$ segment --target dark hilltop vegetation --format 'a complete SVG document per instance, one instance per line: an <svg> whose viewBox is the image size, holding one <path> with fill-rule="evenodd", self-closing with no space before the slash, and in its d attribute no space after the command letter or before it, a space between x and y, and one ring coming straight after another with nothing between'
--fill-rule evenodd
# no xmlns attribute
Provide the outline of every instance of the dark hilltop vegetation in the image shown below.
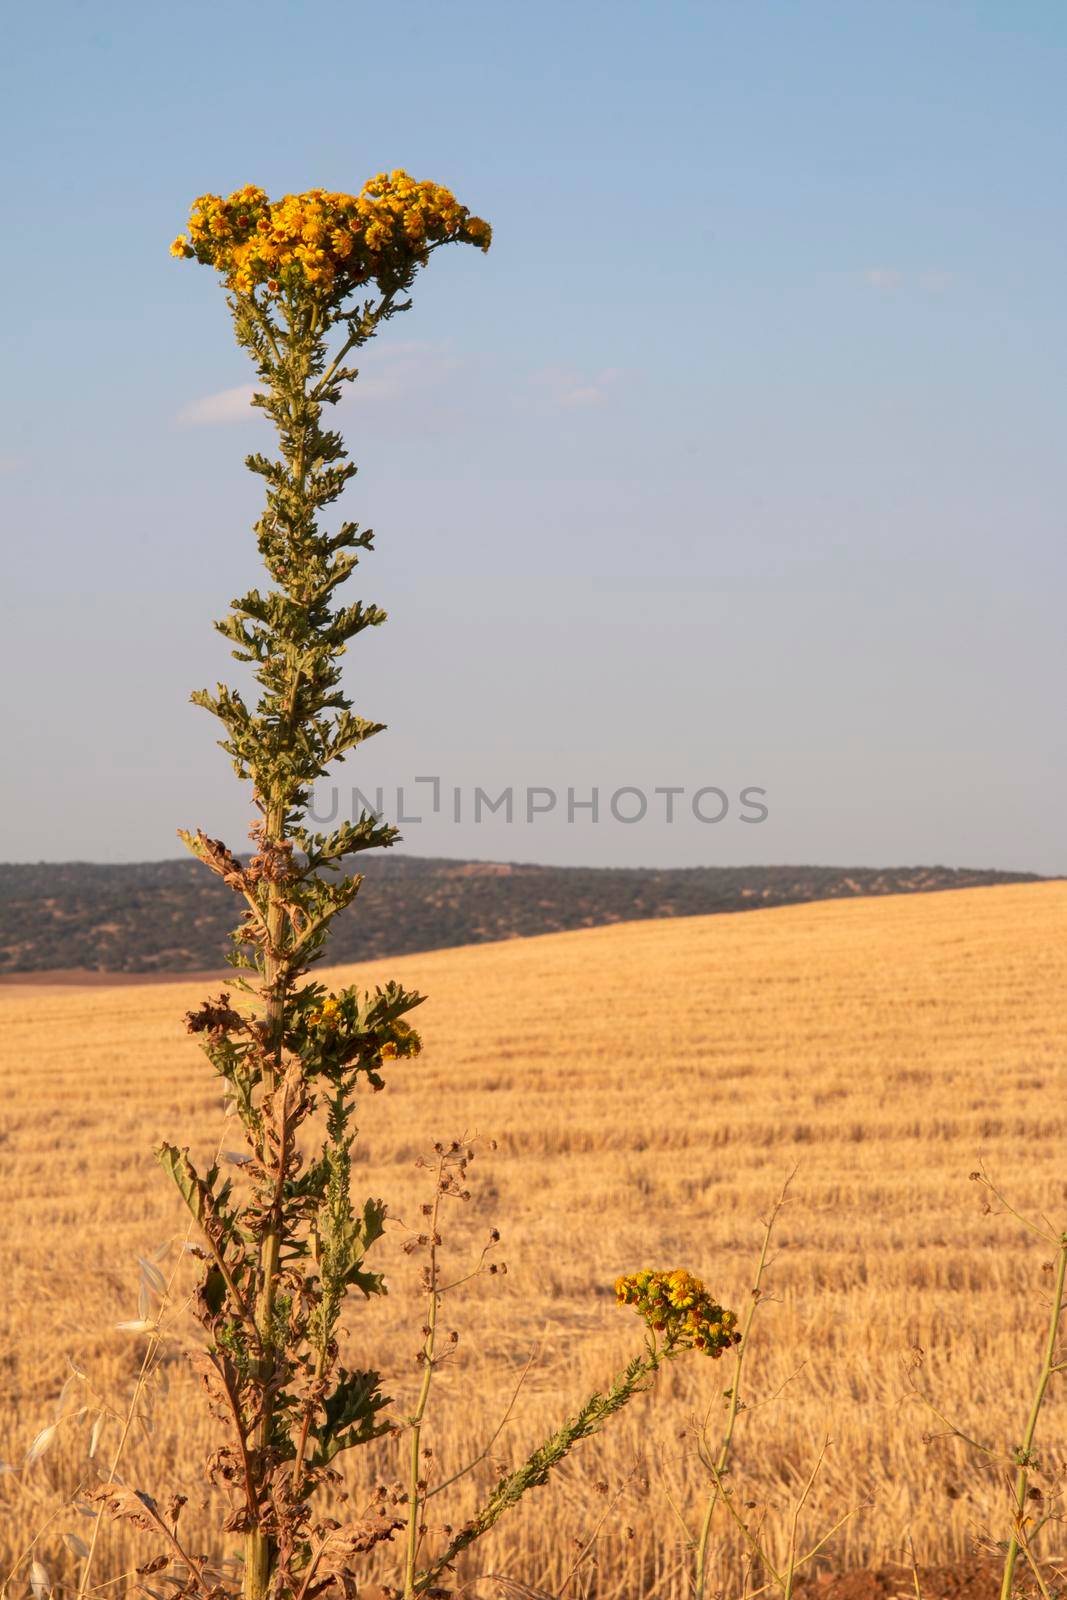
<svg viewBox="0 0 1067 1600"><path fill-rule="evenodd" d="M826 899L914 893L1041 880L1035 874L928 867L886 869L770 866L663 869L563 867L449 860L402 855L366 862L364 882L356 903L337 919L330 958L337 963L635 920L733 912ZM223 962L236 912L232 894L198 862L176 860L136 864L48 863L0 866L0 972L88 971L137 974L179 973L217 968Z"/></svg>

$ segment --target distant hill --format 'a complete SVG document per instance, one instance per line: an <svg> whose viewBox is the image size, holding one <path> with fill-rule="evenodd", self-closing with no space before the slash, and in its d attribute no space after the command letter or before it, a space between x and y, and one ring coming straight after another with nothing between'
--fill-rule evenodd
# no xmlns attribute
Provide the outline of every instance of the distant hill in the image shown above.
<svg viewBox="0 0 1067 1600"><path fill-rule="evenodd" d="M772 866L671 869L571 868L397 856L360 860L365 879L356 904L337 918L330 959L339 963L625 921L739 911L817 900L923 892L1042 880L1035 874L926 867L888 869ZM0 973L82 970L121 973L174 973L217 968L223 961L238 907L232 894L198 862L176 860L149 863L96 865L83 863L0 865Z"/></svg>

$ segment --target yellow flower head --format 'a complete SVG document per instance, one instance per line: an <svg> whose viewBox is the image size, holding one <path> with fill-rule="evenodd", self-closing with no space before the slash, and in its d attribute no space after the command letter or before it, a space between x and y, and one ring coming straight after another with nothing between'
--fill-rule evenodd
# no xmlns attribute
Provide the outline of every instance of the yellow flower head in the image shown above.
<svg viewBox="0 0 1067 1600"><path fill-rule="evenodd" d="M650 1328L662 1336L667 1348L695 1348L716 1358L741 1339L736 1329L736 1315L716 1303L701 1280L682 1268L670 1271L645 1271L621 1277L615 1282L616 1302L634 1306Z"/></svg>
<svg viewBox="0 0 1067 1600"><path fill-rule="evenodd" d="M429 250L447 242L465 242L487 251L492 237L488 223L470 214L447 188L431 182L415 180L401 169L369 179L358 196L315 189L273 202L255 185L247 185L225 198L210 193L199 197L191 207L188 239L182 234L171 247L172 253L216 267L229 287L249 296L262 287L268 295L309 288L317 299L337 306L354 289L374 280L379 286L407 284L414 270L427 261Z"/></svg>
<svg viewBox="0 0 1067 1600"><path fill-rule="evenodd" d="M330 1029L336 1028L341 1017L341 1004L337 997L331 995L317 1008L308 1013L308 1024L314 1027Z"/></svg>
<svg viewBox="0 0 1067 1600"><path fill-rule="evenodd" d="M390 1060L406 1057L414 1057L421 1053L422 1045L420 1036L402 1017L391 1024L392 1037L380 1045L378 1053L381 1060Z"/></svg>

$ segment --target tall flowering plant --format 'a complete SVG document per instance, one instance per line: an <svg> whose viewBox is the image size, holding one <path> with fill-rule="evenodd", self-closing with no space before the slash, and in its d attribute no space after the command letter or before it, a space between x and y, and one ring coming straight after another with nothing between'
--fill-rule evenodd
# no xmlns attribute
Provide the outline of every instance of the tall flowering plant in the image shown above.
<svg viewBox="0 0 1067 1600"><path fill-rule="evenodd" d="M355 195L314 190L273 201L256 186L199 198L171 253L216 268L227 286L237 342L251 357L261 385L253 400L277 430L277 454L248 456L247 467L264 480L266 504L255 531L270 586L250 589L217 625L259 686L255 704L227 685L192 696L220 720L236 773L252 785L255 853L246 861L200 831L181 835L188 848L229 886L243 906L230 959L247 1002L236 1006L227 992L207 1001L186 1019L227 1088L248 1144L237 1197L217 1167L199 1174L185 1151L164 1143L157 1153L202 1229L205 1271L196 1306L211 1339L205 1371L209 1392L229 1436L210 1462L211 1477L233 1491L228 1528L244 1537L244 1594L312 1594L395 1526L385 1515L337 1529L314 1520L313 1491L333 1477L335 1457L384 1431L378 1372L349 1370L339 1363L337 1333L346 1294L378 1295L384 1284L365 1259L382 1232L385 1207L376 1199L356 1204L351 1191L352 1106L357 1085L380 1088L383 1062L419 1053L419 1038L407 1019L422 997L391 982L369 994L352 987L331 995L305 975L322 954L330 923L356 896L362 879L346 869L355 853L393 843L397 830L366 815L325 835L305 825L312 784L381 728L355 712L341 687L340 661L351 639L386 620L382 609L336 597L373 535L349 520L328 532L318 520L357 471L324 415L358 374L345 360L411 303L406 294L434 251L452 243L488 248L492 231L443 187L396 171L373 178ZM298 1143L302 1125L320 1104L326 1111L326 1137L317 1156L305 1160Z"/></svg>

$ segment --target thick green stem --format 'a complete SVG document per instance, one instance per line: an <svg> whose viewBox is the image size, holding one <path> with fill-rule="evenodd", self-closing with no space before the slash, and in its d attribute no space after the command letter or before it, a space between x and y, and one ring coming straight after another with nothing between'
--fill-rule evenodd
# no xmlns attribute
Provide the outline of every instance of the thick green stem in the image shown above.
<svg viewBox="0 0 1067 1600"><path fill-rule="evenodd" d="M278 1086L281 1062L281 1043L284 1027L286 963L281 948L284 914L277 883L268 885L267 942L264 958L264 980L267 997L266 1020L269 1042L263 1082L264 1094L272 1094ZM256 1320L263 1351L257 1362L259 1379L266 1387L273 1376L273 1355L272 1332L280 1250L280 1227L273 1218L260 1245L259 1280ZM245 1535L244 1600L265 1600L275 1553L273 1540L258 1527ZM269 1392L263 1392L261 1413L252 1440L259 1489L266 1476L266 1458L270 1447L274 1410ZM266 838L270 843L281 839L283 833L285 802L277 799L269 806L266 816Z"/></svg>
<svg viewBox="0 0 1067 1600"><path fill-rule="evenodd" d="M260 1244L259 1281L256 1321L262 1347L258 1375L262 1384L261 1412L252 1440L259 1490L268 1480L273 1421L273 1399L269 1386L274 1375L273 1329L281 1246L282 1223L277 1203ZM267 887L267 930L263 967L268 1045L263 1074L263 1091L266 1096L274 1094L280 1083L287 993L291 976L291 960L284 947L285 913L280 886L272 878ZM265 1600L277 1551L275 1541L259 1525L245 1535L244 1600ZM281 779L276 779L274 792L267 797L264 843L268 848L284 843L286 818L290 798ZM284 732L291 737L294 727L300 672L292 651L288 651L289 684ZM291 482L298 502L304 501L306 469L302 442L291 465ZM302 394L306 394L310 365L308 348L304 345L302 368L296 378ZM277 1155L284 1171L287 1152L284 1139ZM296 343L290 322L289 350L292 355ZM293 397L289 407L294 422L298 418Z"/></svg>
<svg viewBox="0 0 1067 1600"><path fill-rule="evenodd" d="M1055 1366L1055 1350L1063 1304L1065 1280L1067 1276L1067 1235L1060 1240L1053 1297L1044 1357L1032 1403L1026 1431L1018 1456L1019 1462L1013 1493L1013 1526L1007 1547L999 1600L1011 1600L1016 1565L1021 1543L1020 1538L1029 1485L1028 1469L1039 1416L1049 1381Z"/></svg>

